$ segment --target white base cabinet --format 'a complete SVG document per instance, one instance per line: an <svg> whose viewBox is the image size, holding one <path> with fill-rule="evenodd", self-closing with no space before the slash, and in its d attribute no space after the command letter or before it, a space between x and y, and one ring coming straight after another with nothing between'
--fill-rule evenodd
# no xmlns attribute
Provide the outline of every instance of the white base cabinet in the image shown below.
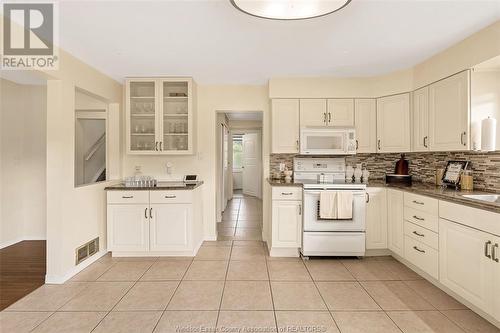
<svg viewBox="0 0 500 333"><path fill-rule="evenodd" d="M387 192L385 188L367 188L368 200L366 207L366 249L387 249Z"/></svg>
<svg viewBox="0 0 500 333"><path fill-rule="evenodd" d="M302 236L302 188L298 187L272 187L272 209L271 236L272 240L271 249L271 255L281 250L280 254L284 255L283 250L288 249L291 255L298 256L298 250L301 246Z"/></svg>
<svg viewBox="0 0 500 333"><path fill-rule="evenodd" d="M145 190L139 191L107 191L108 200L107 209L107 240L108 250L115 256L179 255L194 256L202 241L202 234L203 222L201 214L195 214L196 210L201 210L201 193L199 189L187 190L164 191L160 190L149 191Z"/></svg>
<svg viewBox="0 0 500 333"><path fill-rule="evenodd" d="M404 205L403 192L398 190L388 189L387 192L387 207L388 239L388 248L393 252L402 257L404 257L404 211L403 207Z"/></svg>

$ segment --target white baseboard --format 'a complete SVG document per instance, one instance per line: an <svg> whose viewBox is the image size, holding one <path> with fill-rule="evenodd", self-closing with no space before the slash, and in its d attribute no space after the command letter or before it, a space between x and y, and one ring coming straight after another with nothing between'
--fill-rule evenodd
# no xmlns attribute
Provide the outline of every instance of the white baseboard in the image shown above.
<svg viewBox="0 0 500 333"><path fill-rule="evenodd" d="M298 248L280 248L272 247L270 250L270 257L298 257L300 256Z"/></svg>
<svg viewBox="0 0 500 333"><path fill-rule="evenodd" d="M73 268L66 273L62 275L45 275L45 284L63 284L84 269L89 266L108 253L108 250L102 250L97 253Z"/></svg>

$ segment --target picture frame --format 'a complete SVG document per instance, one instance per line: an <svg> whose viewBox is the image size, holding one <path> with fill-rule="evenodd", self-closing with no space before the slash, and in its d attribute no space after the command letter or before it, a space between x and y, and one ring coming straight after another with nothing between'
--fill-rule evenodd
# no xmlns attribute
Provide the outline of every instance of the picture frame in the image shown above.
<svg viewBox="0 0 500 333"><path fill-rule="evenodd" d="M451 160L447 162L447 163L442 179L443 185L449 186L453 186L458 188L460 183L460 177L462 173L469 165L469 161L459 160Z"/></svg>

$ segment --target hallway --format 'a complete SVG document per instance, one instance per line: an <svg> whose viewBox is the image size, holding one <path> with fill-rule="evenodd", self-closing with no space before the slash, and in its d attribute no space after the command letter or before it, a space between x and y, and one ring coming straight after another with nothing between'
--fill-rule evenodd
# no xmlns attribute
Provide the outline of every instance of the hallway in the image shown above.
<svg viewBox="0 0 500 333"><path fill-rule="evenodd" d="M262 200L255 197L239 194L234 194L233 199L230 200L222 217L222 222L217 224L218 234L218 240L262 240Z"/></svg>

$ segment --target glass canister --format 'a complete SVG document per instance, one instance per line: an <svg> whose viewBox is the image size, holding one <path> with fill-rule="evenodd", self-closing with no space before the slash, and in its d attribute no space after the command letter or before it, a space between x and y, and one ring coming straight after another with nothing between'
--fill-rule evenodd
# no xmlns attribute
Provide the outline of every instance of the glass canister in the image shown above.
<svg viewBox="0 0 500 333"><path fill-rule="evenodd" d="M460 186L461 190L466 191L473 191L473 177L472 170L464 170L462 174L461 175L460 182Z"/></svg>

